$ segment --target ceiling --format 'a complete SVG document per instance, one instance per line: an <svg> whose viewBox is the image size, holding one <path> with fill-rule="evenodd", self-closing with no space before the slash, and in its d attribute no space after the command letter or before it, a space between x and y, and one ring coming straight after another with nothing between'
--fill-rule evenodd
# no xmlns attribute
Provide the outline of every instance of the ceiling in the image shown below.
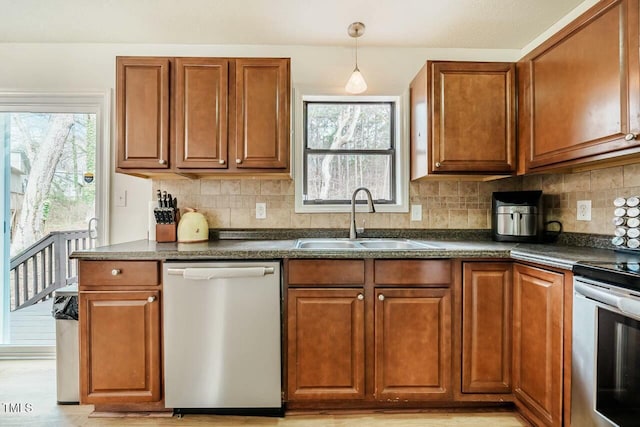
<svg viewBox="0 0 640 427"><path fill-rule="evenodd" d="M391 46L400 47L521 49L583 1L580 0L267 0L0 0L0 42L205 44L312 45L349 45L353 43L346 33L350 22L361 21L366 24L366 32L359 41L361 46Z"/></svg>

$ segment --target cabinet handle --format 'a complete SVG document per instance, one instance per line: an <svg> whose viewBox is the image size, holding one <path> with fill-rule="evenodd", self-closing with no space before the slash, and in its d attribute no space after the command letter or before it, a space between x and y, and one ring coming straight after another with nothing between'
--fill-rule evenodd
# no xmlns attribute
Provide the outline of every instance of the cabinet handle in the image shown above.
<svg viewBox="0 0 640 427"><path fill-rule="evenodd" d="M361 292L359 295L358 293L357 299L361 301L364 300L364 296Z"/></svg>
<svg viewBox="0 0 640 427"><path fill-rule="evenodd" d="M113 269L111 272L112 276L117 276L117 275L121 274L121 270L119 269Z"/></svg>
<svg viewBox="0 0 640 427"><path fill-rule="evenodd" d="M157 162L160 162L158 163L162 165L166 164L166 160L161 159Z"/></svg>
<svg viewBox="0 0 640 427"><path fill-rule="evenodd" d="M224 159L220 159L219 162L219 164L225 164L225 160Z"/></svg>
<svg viewBox="0 0 640 427"><path fill-rule="evenodd" d="M153 303L156 299L156 297L154 296L149 296L147 299L147 300L149 303Z"/></svg>
<svg viewBox="0 0 640 427"><path fill-rule="evenodd" d="M385 298L383 294L379 294L378 297L378 298L380 301L384 301L385 299Z"/></svg>
<svg viewBox="0 0 640 427"><path fill-rule="evenodd" d="M624 136L625 141L632 141L636 139L638 135L633 133L629 133Z"/></svg>
<svg viewBox="0 0 640 427"><path fill-rule="evenodd" d="M242 160L238 158L236 160L236 164L241 164L242 162Z"/></svg>
<svg viewBox="0 0 640 427"><path fill-rule="evenodd" d="M436 168L440 168L441 167L441 163L440 162L436 162L435 164Z"/></svg>

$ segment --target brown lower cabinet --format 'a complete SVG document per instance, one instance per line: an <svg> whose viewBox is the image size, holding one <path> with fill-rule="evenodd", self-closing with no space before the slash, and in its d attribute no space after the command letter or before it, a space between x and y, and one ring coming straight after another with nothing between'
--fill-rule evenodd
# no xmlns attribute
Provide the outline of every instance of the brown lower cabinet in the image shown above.
<svg viewBox="0 0 640 427"><path fill-rule="evenodd" d="M570 272L527 263L495 260L398 259L334 260L306 259L285 261L287 298L286 385L285 398L289 408L410 408L514 403L522 415L537 426L570 426L571 310L572 277Z"/></svg>
<svg viewBox="0 0 640 427"><path fill-rule="evenodd" d="M86 292L80 294L80 318L85 320L81 323L81 337L81 403L155 402L161 399L160 352L161 345L160 328L160 304L158 291L123 291L119 292Z"/></svg>
<svg viewBox="0 0 640 427"><path fill-rule="evenodd" d="M446 288L426 289L397 289L375 288L375 398L380 400L395 399L422 400L451 399L451 290Z"/></svg>
<svg viewBox="0 0 640 427"><path fill-rule="evenodd" d="M564 298L565 274L540 268L516 263L514 267L513 294L513 320L514 324L513 345L513 389L517 402L534 416L541 425L556 426L563 426L563 366L564 358L570 358L570 351L564 356Z"/></svg>
<svg viewBox="0 0 640 427"><path fill-rule="evenodd" d="M79 275L79 330L80 352L80 404L94 404L97 410L119 411L138 410L164 410L162 387L162 365L161 296L160 263L156 261L99 261L81 260L78 267Z"/></svg>
<svg viewBox="0 0 640 427"><path fill-rule="evenodd" d="M287 332L287 402L369 401L390 402L449 400L452 395L451 360L452 349L451 336L451 263L447 260L290 260L287 264L288 277ZM398 280L386 273L395 269L402 270L406 273ZM340 282L340 277L348 277L349 285ZM344 272L348 265L351 271Z"/></svg>
<svg viewBox="0 0 640 427"><path fill-rule="evenodd" d="M465 262L463 266L462 299L462 393L511 393L511 362L512 262Z"/></svg>
<svg viewBox="0 0 640 427"><path fill-rule="evenodd" d="M365 361L364 338L364 298L362 289L291 289L288 293L288 358L290 362L288 373L289 400L322 399L364 399L364 365Z"/></svg>

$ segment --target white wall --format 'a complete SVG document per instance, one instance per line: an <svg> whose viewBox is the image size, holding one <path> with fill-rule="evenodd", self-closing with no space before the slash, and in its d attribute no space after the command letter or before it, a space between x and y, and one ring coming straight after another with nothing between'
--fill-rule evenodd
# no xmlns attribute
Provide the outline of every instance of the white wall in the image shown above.
<svg viewBox="0 0 640 427"><path fill-rule="evenodd" d="M29 90L62 91L103 90L115 87L115 57L119 55L196 56L239 57L243 56L292 57L292 86L318 89L318 93L343 93L343 87L353 67L353 48L339 47L227 45L159 45L95 44L0 44L0 91L22 91ZM521 57L520 50L421 49L415 48L365 48L359 48L359 65L369 85L367 94L400 95L407 90L409 83L426 59L515 61ZM148 202L151 198L151 181L112 173L111 178L111 196L110 243L147 238L147 212ZM113 207L114 194L123 190L127 190L127 207Z"/></svg>

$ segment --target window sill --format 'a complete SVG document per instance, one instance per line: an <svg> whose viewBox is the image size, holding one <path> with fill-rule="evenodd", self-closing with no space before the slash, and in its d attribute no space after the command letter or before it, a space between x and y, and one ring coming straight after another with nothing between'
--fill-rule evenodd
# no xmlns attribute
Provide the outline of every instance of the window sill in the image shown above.
<svg viewBox="0 0 640 427"><path fill-rule="evenodd" d="M297 204L295 208L295 213L351 213L351 205L301 205ZM408 213L409 209L407 204L381 205L375 205L376 212L381 213ZM368 212L366 205L358 205L356 208L356 212L360 212L364 213Z"/></svg>

